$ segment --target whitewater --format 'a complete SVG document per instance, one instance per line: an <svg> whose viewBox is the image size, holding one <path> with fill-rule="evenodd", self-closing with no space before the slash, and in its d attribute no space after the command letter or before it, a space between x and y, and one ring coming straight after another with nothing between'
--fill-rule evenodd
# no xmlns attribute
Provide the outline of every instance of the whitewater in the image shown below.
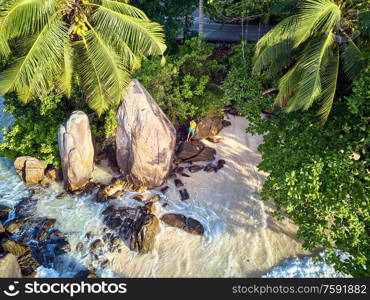
<svg viewBox="0 0 370 300"><path fill-rule="evenodd" d="M225 141L218 144L208 144L217 150L217 159L223 159L227 162L224 168L213 174L200 172L181 178L190 195L190 200L182 201L171 179L166 184L170 188L163 196L168 204L165 208L160 203L156 203L156 216L160 217L167 213L180 213L199 221L205 226L205 236L192 235L178 229L169 227L161 222L161 230L157 237L154 249L151 253L140 255L125 247L119 252L112 252L105 246L99 256L90 255L88 246L81 251L74 250L79 242L87 245L86 233L90 233L95 239L104 239L104 226L101 213L108 205L92 201L93 195L75 196L68 195L62 199L56 198L63 190L62 184L52 183L49 189L44 189L38 195L36 216L53 218L57 220L56 227L64 233L70 243L72 251L56 258L52 266L40 266L36 277L73 277L78 271L88 268L96 270L97 276L108 277L276 277L345 277L324 263L313 264L310 253L303 250L295 235L297 227L288 220L278 221L271 215L274 209L273 204L260 201L258 195L266 175L257 170L257 166L261 159L256 147L262 142L262 137L249 135L244 132L248 124L247 119L228 115L228 119L233 124L220 132ZM12 162L5 158L0 158L0 204L13 207L24 197L29 196L29 190L15 172ZM94 175L94 180L106 183L112 178L113 173L105 167L97 166ZM12 116L2 112L4 107L0 98L0 129L11 125ZM120 205L133 207L138 205L129 194L116 201ZM148 196L161 193L157 190L145 192Z"/></svg>

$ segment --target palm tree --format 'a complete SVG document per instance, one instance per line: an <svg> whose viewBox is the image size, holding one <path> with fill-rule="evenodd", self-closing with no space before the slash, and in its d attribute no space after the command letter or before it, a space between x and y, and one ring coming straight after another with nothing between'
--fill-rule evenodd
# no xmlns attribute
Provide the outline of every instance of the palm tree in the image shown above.
<svg viewBox="0 0 370 300"><path fill-rule="evenodd" d="M361 2L348 0L342 1L326 0L304 0L298 13L285 19L269 32L257 43L254 64L254 72L259 73L264 72L271 77L277 74L283 74L279 81L279 92L276 99L276 103L283 107L289 112L301 109L306 110L310 108L314 102L320 102L320 108L318 112L322 121L326 121L330 113L337 88L339 72L342 63L348 78L353 80L359 73L362 65L361 58L362 54L359 45L362 41L361 37L368 29L369 13L368 8L361 11L357 10L356 3ZM363 21L363 26L359 23Z"/></svg>
<svg viewBox="0 0 370 300"><path fill-rule="evenodd" d="M126 3L128 1L100 0L4 0L2 6L2 13L0 17L0 53L4 58L12 54L19 58L7 69L0 76L0 95L13 91L17 93L22 101L26 102L54 88L61 90L66 96L70 97L73 83L75 79L83 89L85 98L91 108L100 114L107 110L111 105L118 105L130 80L130 72L141 56L162 55L166 49L162 27L158 24L150 21L142 11Z"/></svg>

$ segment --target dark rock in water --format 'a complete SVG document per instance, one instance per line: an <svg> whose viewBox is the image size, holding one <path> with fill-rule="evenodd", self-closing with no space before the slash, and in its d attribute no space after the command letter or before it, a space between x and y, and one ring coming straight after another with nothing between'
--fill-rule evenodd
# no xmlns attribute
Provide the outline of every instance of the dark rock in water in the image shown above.
<svg viewBox="0 0 370 300"><path fill-rule="evenodd" d="M143 219L142 223L139 228L135 228L135 232L131 235L130 244L130 249L136 251L140 253L147 253L151 251L154 247L155 237L159 233L160 229L159 222L157 218L154 215L148 214Z"/></svg>
<svg viewBox="0 0 370 300"><path fill-rule="evenodd" d="M76 251L81 251L84 247L84 246L82 242L80 242L76 245L76 249L75 247Z"/></svg>
<svg viewBox="0 0 370 300"><path fill-rule="evenodd" d="M116 136L117 154L117 161L121 171L125 174L129 174L130 181L136 184L150 188L161 186L166 180L171 170L176 140L176 130L172 124L151 96L141 84L138 80L133 80L129 86L126 95L119 108L117 114L118 127Z"/></svg>
<svg viewBox="0 0 370 300"><path fill-rule="evenodd" d="M2 254L0 254L0 278L21 278L21 271L17 259L13 254L6 252Z"/></svg>
<svg viewBox="0 0 370 300"><path fill-rule="evenodd" d="M91 250L89 251L94 251L102 247L103 246L103 242L99 239L98 239L94 241L90 244L89 248Z"/></svg>
<svg viewBox="0 0 370 300"><path fill-rule="evenodd" d="M48 235L49 235L49 238L58 237L62 235L62 232L60 230L56 229L52 230Z"/></svg>
<svg viewBox="0 0 370 300"><path fill-rule="evenodd" d="M145 202L152 202L152 203L160 201L161 199L160 195L157 194L153 196L147 201Z"/></svg>
<svg viewBox="0 0 370 300"><path fill-rule="evenodd" d="M19 232L20 228L29 222L31 218L31 216L24 216L12 220L6 223L5 225L6 231L10 233L11 234L15 234L18 230Z"/></svg>
<svg viewBox="0 0 370 300"><path fill-rule="evenodd" d="M192 218L188 217L186 221L186 224L184 228L185 231L192 234L203 235L204 233L204 228L202 224L198 221Z"/></svg>
<svg viewBox="0 0 370 300"><path fill-rule="evenodd" d="M71 248L69 243L65 238L64 240L63 238L59 240L54 250L56 256L57 255L61 255L65 253L67 253L71 251Z"/></svg>
<svg viewBox="0 0 370 300"><path fill-rule="evenodd" d="M145 198L144 195L137 195L132 198L137 201L143 202Z"/></svg>
<svg viewBox="0 0 370 300"><path fill-rule="evenodd" d="M127 241L131 250L137 251L141 253L146 253L152 250L154 246L155 235L159 232L159 223L157 218L150 213L154 210L153 202L147 202L144 206L140 206L136 208L129 208L121 207L116 209L105 217L104 222L108 227L118 234L121 239Z"/></svg>
<svg viewBox="0 0 370 300"><path fill-rule="evenodd" d="M230 121L223 120L223 118L219 116L210 116L203 118L198 124L195 136L192 138L195 140L199 140L207 138L216 136L220 133L223 128L231 125Z"/></svg>
<svg viewBox="0 0 370 300"><path fill-rule="evenodd" d="M5 232L5 228L3 226L1 222L0 223L0 234Z"/></svg>
<svg viewBox="0 0 370 300"><path fill-rule="evenodd" d="M12 210L11 208L3 205L0 205L0 221L6 221L8 218L9 214Z"/></svg>
<svg viewBox="0 0 370 300"><path fill-rule="evenodd" d="M215 158L216 150L212 148L207 146L201 142L199 141L185 141L180 145L178 150L176 154L177 158L181 160L183 162L187 162L192 161L190 162L207 161L213 161Z"/></svg>
<svg viewBox="0 0 370 300"><path fill-rule="evenodd" d="M162 193L166 193L169 188L169 186L166 186L160 189L161 194Z"/></svg>
<svg viewBox="0 0 370 300"><path fill-rule="evenodd" d="M76 274L73 278L80 279L97 278L99 277L95 274L96 273L87 269L86 270L82 270L77 273Z"/></svg>
<svg viewBox="0 0 370 300"><path fill-rule="evenodd" d="M189 193L188 193L187 189L184 189L179 191L181 198L182 201L186 201L186 200L190 199Z"/></svg>
<svg viewBox="0 0 370 300"><path fill-rule="evenodd" d="M102 269L107 267L109 263L109 260L105 260L100 264L100 268Z"/></svg>
<svg viewBox="0 0 370 300"><path fill-rule="evenodd" d="M200 171L203 170L204 167L203 166L193 165L187 169L192 173L195 173Z"/></svg>
<svg viewBox="0 0 370 300"><path fill-rule="evenodd" d="M172 227L180 228L189 233L199 235L203 235L204 233L204 228L202 224L198 221L192 218L179 214L165 214L161 219L163 222Z"/></svg>
<svg viewBox="0 0 370 300"><path fill-rule="evenodd" d="M15 215L18 216L33 215L35 212L38 199L35 199L31 197L27 198L22 198L22 199L15 207Z"/></svg>
<svg viewBox="0 0 370 300"><path fill-rule="evenodd" d="M180 174L184 177L189 177L191 176L185 173Z"/></svg>
<svg viewBox="0 0 370 300"><path fill-rule="evenodd" d="M166 207L170 204L167 203L165 203L161 205L163 206L161 207Z"/></svg>
<svg viewBox="0 0 370 300"><path fill-rule="evenodd" d="M93 233L90 231L88 232L87 232L85 236L87 240L89 240L93 237Z"/></svg>
<svg viewBox="0 0 370 300"><path fill-rule="evenodd" d="M176 187L177 188L179 188L185 185L183 183L181 180L177 179L175 179L174 183Z"/></svg>
<svg viewBox="0 0 370 300"><path fill-rule="evenodd" d="M104 209L102 213L104 215L108 215L110 214L115 210L114 205L110 205Z"/></svg>
<svg viewBox="0 0 370 300"><path fill-rule="evenodd" d="M182 215L178 214L167 214L162 217L161 216L161 221L162 221L171 227L184 228L186 220L186 217Z"/></svg>
<svg viewBox="0 0 370 300"><path fill-rule="evenodd" d="M14 162L14 168L15 166L17 172L20 176L26 183L28 185L36 185L42 180L44 176L44 172L47 166L44 162L35 158L28 156L21 156L23 157L18 157Z"/></svg>
<svg viewBox="0 0 370 300"><path fill-rule="evenodd" d="M67 193L63 192L59 194L55 197L58 199L62 199L66 197L67 195Z"/></svg>

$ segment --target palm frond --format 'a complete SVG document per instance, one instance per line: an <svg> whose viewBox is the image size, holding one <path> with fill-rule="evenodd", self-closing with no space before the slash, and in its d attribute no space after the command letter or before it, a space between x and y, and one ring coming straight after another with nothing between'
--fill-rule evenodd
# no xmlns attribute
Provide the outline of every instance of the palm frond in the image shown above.
<svg viewBox="0 0 370 300"><path fill-rule="evenodd" d="M107 8L115 11L122 14L130 16L135 18L139 18L145 20L149 20L145 13L141 10L129 4L116 1L112 0L101 0L101 5Z"/></svg>
<svg viewBox="0 0 370 300"><path fill-rule="evenodd" d="M43 94L53 82L55 82L57 77L60 73L60 69L63 58L64 49L64 45L69 36L64 22L55 18L53 21L45 26L36 37L26 55L18 59L6 70L0 76L0 94L3 95L11 91L22 91L23 94L26 89L34 89L36 94Z"/></svg>
<svg viewBox="0 0 370 300"><path fill-rule="evenodd" d="M94 13L92 17L93 23L98 30L105 33L107 35L116 35L116 41L120 39L131 49L134 54L153 55L163 55L166 49L166 46L164 42L164 35L162 26L156 23L136 18L116 12L106 7L100 6Z"/></svg>
<svg viewBox="0 0 370 300"><path fill-rule="evenodd" d="M50 0L15 0L17 1L12 1L5 5L5 10L1 12L0 23L0 36L7 40L10 39L37 33L43 28L48 21L48 18L57 11L56 1Z"/></svg>
<svg viewBox="0 0 370 300"><path fill-rule="evenodd" d="M72 92L73 76L74 67L73 64L73 58L74 54L73 49L71 45L71 41L67 40L64 46L64 56L62 68L62 76L60 77L59 84L61 90L68 98L70 97Z"/></svg>
<svg viewBox="0 0 370 300"><path fill-rule="evenodd" d="M363 11L359 13L358 18L359 21L361 26L361 32L365 35L370 36L370 11Z"/></svg>
<svg viewBox="0 0 370 300"><path fill-rule="evenodd" d="M271 73L276 73L281 71L286 65L289 61L289 58L292 51L293 41L290 39L285 39L275 44L270 47L264 49L259 55L254 62L253 69L253 73L259 73L263 71L267 67L270 69Z"/></svg>
<svg viewBox="0 0 370 300"><path fill-rule="evenodd" d="M364 62L361 60L362 54L362 53L352 40L350 40L349 43L345 44L341 47L342 49L342 59L344 67L345 72L347 76L350 80L354 80L360 75L361 71L364 66Z"/></svg>
<svg viewBox="0 0 370 300"><path fill-rule="evenodd" d="M129 74L121 64L118 55L99 37L98 33L93 30L90 30L78 48L78 53L82 58L78 63L78 72L83 90L84 89L86 98L91 108L101 114L109 108L109 106L117 105L121 100L126 87L129 82Z"/></svg>
<svg viewBox="0 0 370 300"><path fill-rule="evenodd" d="M302 77L302 70L299 64L295 64L279 81L279 85L278 86L279 92L276 98L275 99L275 104L281 105L279 106L281 107L285 107L287 102L297 93L297 90L298 84Z"/></svg>
<svg viewBox="0 0 370 300"><path fill-rule="evenodd" d="M339 70L339 53L337 50L328 60L326 66L322 74L322 92L320 96L321 106L320 111L319 109L318 114L323 124L327 120L331 110L336 92Z"/></svg>
<svg viewBox="0 0 370 300"><path fill-rule="evenodd" d="M321 72L324 62L329 54L329 52L332 48L334 43L334 38L333 33L330 32L326 34L310 41L304 51L304 55L297 62L303 71L302 77L298 86L298 91L294 101L290 101L286 111L290 112L298 109L302 109L306 110L310 108L315 100L321 95Z"/></svg>
<svg viewBox="0 0 370 300"><path fill-rule="evenodd" d="M300 25L296 33L297 38L296 41L296 46L297 46L306 41L310 37L318 33L327 32L332 32L340 26L341 18L341 9L334 1L330 0L306 0L303 5L303 6L298 15L300 21Z"/></svg>

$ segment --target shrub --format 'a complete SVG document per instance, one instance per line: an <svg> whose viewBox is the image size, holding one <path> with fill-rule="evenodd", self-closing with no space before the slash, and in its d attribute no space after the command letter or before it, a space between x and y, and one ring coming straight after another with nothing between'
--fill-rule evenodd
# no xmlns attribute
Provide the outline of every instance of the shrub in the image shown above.
<svg viewBox="0 0 370 300"><path fill-rule="evenodd" d="M213 113L223 105L222 97L224 92L219 88L217 80L225 69L222 59L212 59L212 54L214 50L215 46L203 42L198 44L198 39L191 39L181 46L178 54L166 58L167 62L164 66L160 64L160 59L156 58L143 61L142 68L134 75L143 84L172 122L175 124L191 119L199 120L206 115Z"/></svg>

